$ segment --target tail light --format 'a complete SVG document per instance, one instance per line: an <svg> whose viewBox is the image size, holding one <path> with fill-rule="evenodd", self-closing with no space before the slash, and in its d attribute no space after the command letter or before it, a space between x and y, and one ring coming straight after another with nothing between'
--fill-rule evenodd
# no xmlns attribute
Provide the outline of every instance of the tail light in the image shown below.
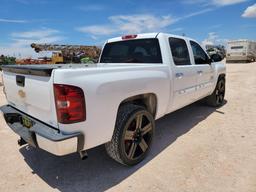
<svg viewBox="0 0 256 192"><path fill-rule="evenodd" d="M85 99L83 91L81 88L75 86L58 84L54 84L55 103L56 107L57 115L58 122L64 124L68 124L80 122L85 121L86 119Z"/></svg>

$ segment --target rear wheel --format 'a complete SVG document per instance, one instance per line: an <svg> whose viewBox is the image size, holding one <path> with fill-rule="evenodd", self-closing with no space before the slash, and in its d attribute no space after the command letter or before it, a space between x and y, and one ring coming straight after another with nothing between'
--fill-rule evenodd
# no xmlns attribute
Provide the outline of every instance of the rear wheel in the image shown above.
<svg viewBox="0 0 256 192"><path fill-rule="evenodd" d="M216 87L213 93L211 94L213 95L208 96L206 100L208 105L215 107L219 107L223 105L224 101L225 93L225 79L223 78L219 78L218 82L217 83Z"/></svg>
<svg viewBox="0 0 256 192"><path fill-rule="evenodd" d="M134 165L142 161L146 156L151 146L152 141L154 134L155 122L153 116L144 108L140 106L130 104L126 104L128 105L121 106L118 112L114 133L112 139L109 143L105 144L106 150L109 156L118 162L125 165Z"/></svg>

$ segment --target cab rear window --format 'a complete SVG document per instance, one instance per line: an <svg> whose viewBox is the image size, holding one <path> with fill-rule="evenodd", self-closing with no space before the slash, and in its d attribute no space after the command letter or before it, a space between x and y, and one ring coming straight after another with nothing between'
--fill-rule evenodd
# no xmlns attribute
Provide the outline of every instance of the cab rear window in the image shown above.
<svg viewBox="0 0 256 192"><path fill-rule="evenodd" d="M103 50L100 62L103 63L162 63L162 58L158 39L154 38L150 38L152 39L144 39L130 40L117 42L109 43L106 44Z"/></svg>

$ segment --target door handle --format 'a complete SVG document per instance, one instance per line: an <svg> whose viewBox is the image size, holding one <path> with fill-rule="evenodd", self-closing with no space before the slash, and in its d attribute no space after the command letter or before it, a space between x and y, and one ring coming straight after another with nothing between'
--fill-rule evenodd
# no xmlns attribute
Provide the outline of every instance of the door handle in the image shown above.
<svg viewBox="0 0 256 192"><path fill-rule="evenodd" d="M176 73L175 76L176 78L180 79L185 75L182 73Z"/></svg>
<svg viewBox="0 0 256 192"><path fill-rule="evenodd" d="M199 75L202 75L203 71L197 71L198 76Z"/></svg>

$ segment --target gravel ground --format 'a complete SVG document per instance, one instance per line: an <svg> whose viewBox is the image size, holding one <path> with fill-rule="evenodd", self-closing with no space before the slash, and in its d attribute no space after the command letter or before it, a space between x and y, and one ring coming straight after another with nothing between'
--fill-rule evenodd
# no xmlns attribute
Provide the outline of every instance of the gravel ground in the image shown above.
<svg viewBox="0 0 256 192"><path fill-rule="evenodd" d="M218 109L211 108L198 104L194 104L164 117L157 121L157 127L154 145L148 157L143 163L131 168L124 167L111 160L106 154L103 145L88 151L90 157L82 162L76 154L59 158L37 149L26 146L19 148L16 142L18 138L6 125L2 117L0 119L0 191L73 191L157 191L190 192L256 192L256 67L256 63L249 64L227 64L227 85L226 104ZM0 81L0 106L6 103Z"/></svg>

